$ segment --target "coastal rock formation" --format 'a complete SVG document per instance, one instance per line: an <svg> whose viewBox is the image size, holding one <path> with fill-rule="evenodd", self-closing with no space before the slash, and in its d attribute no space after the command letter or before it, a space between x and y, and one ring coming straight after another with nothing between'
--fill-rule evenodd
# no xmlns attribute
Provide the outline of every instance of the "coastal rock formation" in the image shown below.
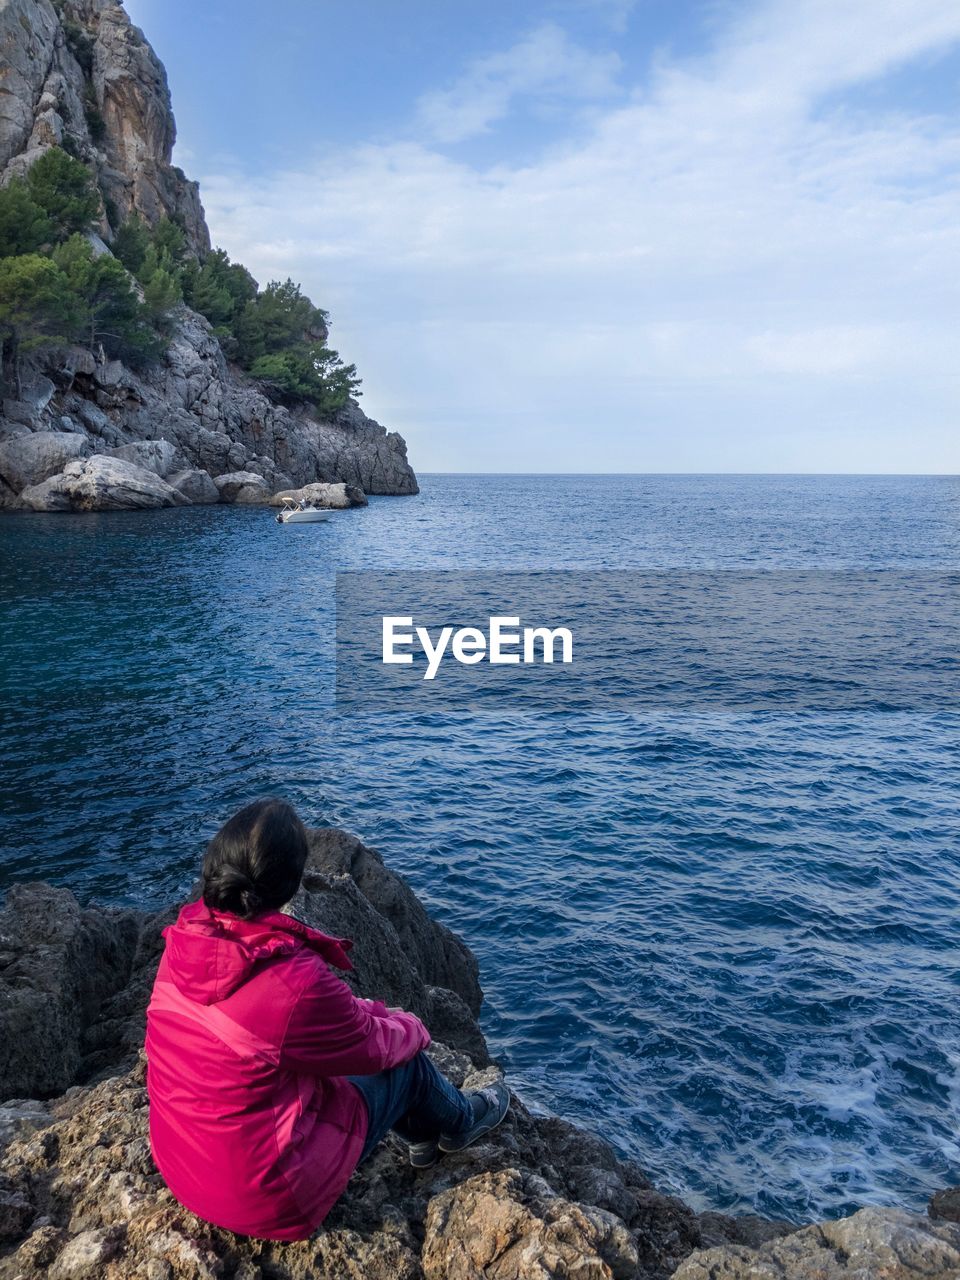
<svg viewBox="0 0 960 1280"><path fill-rule="evenodd" d="M128 509L149 509L174 506L189 505L189 499L153 471L117 457L97 455L70 463L62 471L35 485L20 491L20 501L25 507L38 511L98 511Z"/></svg>
<svg viewBox="0 0 960 1280"><path fill-rule="evenodd" d="M288 499L298 502L303 501L321 508L334 509L346 509L350 507L367 505L367 499L362 489L346 484L314 483L295 489L283 490L273 495L270 500L270 505L279 507Z"/></svg>
<svg viewBox="0 0 960 1280"><path fill-rule="evenodd" d="M960 1227L946 1219L957 1195L937 1198L945 1217L922 1219L893 1210L865 1210L845 1220L797 1231L784 1223L695 1213L680 1201L657 1192L641 1171L598 1138L556 1117L533 1113L515 1096L509 1120L484 1143L420 1172L410 1167L401 1143L391 1137L358 1172L323 1227L307 1242L284 1244L248 1240L210 1226L180 1207L163 1185L150 1156L142 1045L145 1008L173 907L154 914L80 907L70 891L34 883L13 888L0 915L0 1158L0 1280L215 1280L668 1280L920 1280L953 1280L960 1265ZM347 976L357 993L414 1009L435 1036L431 1054L456 1083L474 1088L498 1076L476 1019L482 998L476 961L462 940L429 917L407 884L357 838L333 828L310 831L310 853L302 888L288 910L320 929L355 938L355 971Z"/></svg>
<svg viewBox="0 0 960 1280"><path fill-rule="evenodd" d="M776 1239L757 1249L727 1246L694 1253L677 1269L673 1280L866 1280L914 1280L954 1280L960 1273L960 1227L955 1223L911 1214L895 1209L866 1208L847 1218L802 1229L782 1239Z"/></svg>
<svg viewBox="0 0 960 1280"><path fill-rule="evenodd" d="M214 482L221 500L233 503L247 504L266 503L270 496L270 487L264 478L257 473L249 471L234 471L230 473L214 476Z"/></svg>
<svg viewBox="0 0 960 1280"><path fill-rule="evenodd" d="M257 474L269 492L319 482L344 483L370 494L412 494L418 491L403 439L365 416L354 401L325 419L308 409L291 410L269 399L256 383L227 361L216 335L203 317L181 305L175 313L173 333L162 362L139 373L79 346L47 354L25 372L19 397L2 402L0 441L5 445L37 434L43 441L0 456L0 507L53 511L175 504L167 493L164 503L146 503L124 481L110 497L106 473L96 482L100 497L75 499L71 477L38 492L37 485L64 473L68 462L106 452L153 470L162 480L172 472L203 471L211 478L239 470ZM144 37L116 0L0 0L0 87L4 104L0 117L0 185L23 173L49 146L66 144L93 170L110 214L91 238L96 253L108 253L112 231L133 211L152 225L165 215L178 221L193 252L203 255L210 243L197 188L171 163L175 129L165 71ZM208 485L175 485L180 502L211 501ZM141 446L161 441L174 450L177 458L149 463Z"/></svg>

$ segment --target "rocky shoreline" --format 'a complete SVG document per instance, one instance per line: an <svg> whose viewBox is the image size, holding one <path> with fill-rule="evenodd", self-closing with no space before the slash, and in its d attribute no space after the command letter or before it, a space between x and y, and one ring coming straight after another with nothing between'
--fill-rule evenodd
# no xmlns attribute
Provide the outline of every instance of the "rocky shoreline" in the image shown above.
<svg viewBox="0 0 960 1280"><path fill-rule="evenodd" d="M365 416L353 401L328 421L316 420L273 403L227 362L205 319L181 305L175 335L161 365L138 376L117 361L100 364L83 348L65 348L32 370L18 401L4 400L0 417L0 508L47 512L145 509L224 502L266 503L277 493L319 483L342 485L360 494L415 494L418 488L403 439Z"/></svg>
<svg viewBox="0 0 960 1280"><path fill-rule="evenodd" d="M312 1240L289 1245L254 1241L209 1226L175 1204L150 1159L141 1046L145 1008L162 945L161 930L177 908L150 914L119 908L81 908L70 891L35 882L11 888L0 921L0 1279L195 1280L533 1280L668 1280L841 1280L955 1280L960 1271L960 1191L935 1196L928 1217L872 1208L836 1222L798 1229L786 1223L694 1212L680 1200L658 1192L642 1170L618 1157L604 1141L559 1118L534 1114L515 1096L511 1118L488 1143L416 1172L392 1138L353 1178L344 1197ZM314 829L304 886L289 909L316 927L356 939L351 983L357 992L414 1010L434 1035L433 1055L457 1083L479 1084L498 1072L477 1021L482 998L477 962L463 941L429 916L405 882L357 839L336 829Z"/></svg>

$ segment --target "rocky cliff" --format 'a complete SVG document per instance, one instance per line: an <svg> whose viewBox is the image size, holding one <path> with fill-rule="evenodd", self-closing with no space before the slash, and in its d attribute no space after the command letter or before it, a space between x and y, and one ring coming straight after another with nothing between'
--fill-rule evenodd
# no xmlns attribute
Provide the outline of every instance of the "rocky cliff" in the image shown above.
<svg viewBox="0 0 960 1280"><path fill-rule="evenodd" d="M936 1197L926 1218L890 1210L867 1210L839 1222L796 1230L785 1223L694 1213L679 1200L659 1193L639 1168L618 1158L606 1143L558 1118L532 1112L515 1096L509 1120L487 1142L424 1171L413 1171L400 1144L391 1138L356 1174L326 1223L309 1241L293 1244L257 1243L211 1227L176 1205L154 1168L149 1149L142 1054L144 1011L162 944L160 932L176 909L150 915L123 909L81 909L71 892L32 883L12 889L0 917L0 1265L0 1280L134 1280L528 1280L907 1280L955 1280L960 1271L960 1194L951 1191ZM357 993L413 1009L432 1029L434 1057L458 1084L479 1085L498 1072L476 1020L482 997L476 960L462 941L428 916L407 885L357 839L333 828L310 832L311 851L302 889L289 909L315 927L355 938L353 985Z"/></svg>
<svg viewBox="0 0 960 1280"><path fill-rule="evenodd" d="M176 311L174 336L162 363L141 375L83 349L68 347L28 370L19 399L4 401L0 425L0 506L60 510L178 505L188 502L230 500L243 486L214 482L221 476L242 473L261 478L246 485L246 500L255 500L257 487L270 491L321 481L346 483L373 494L410 494L418 490L402 438L367 418L354 401L327 421L275 404L226 359L208 323L183 305ZM0 185L25 172L47 147L64 144L89 166L104 197L104 213L94 247L105 253L114 230L134 211L153 226L164 216L177 220L192 252L203 255L210 243L197 186L171 163L175 126L164 68L117 0L0 0ZM142 442L167 441L173 449L157 452L138 448Z"/></svg>

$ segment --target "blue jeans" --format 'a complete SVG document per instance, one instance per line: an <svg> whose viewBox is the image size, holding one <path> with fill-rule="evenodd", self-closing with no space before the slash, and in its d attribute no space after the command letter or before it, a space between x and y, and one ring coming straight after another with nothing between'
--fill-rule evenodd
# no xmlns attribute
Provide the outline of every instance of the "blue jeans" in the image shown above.
<svg viewBox="0 0 960 1280"><path fill-rule="evenodd" d="M359 1160L366 1159L391 1128L408 1143L418 1143L437 1139L441 1132L455 1136L474 1124L473 1107L468 1098L448 1081L424 1052L420 1053L403 1065L372 1075L347 1077L363 1096L368 1116L367 1138Z"/></svg>

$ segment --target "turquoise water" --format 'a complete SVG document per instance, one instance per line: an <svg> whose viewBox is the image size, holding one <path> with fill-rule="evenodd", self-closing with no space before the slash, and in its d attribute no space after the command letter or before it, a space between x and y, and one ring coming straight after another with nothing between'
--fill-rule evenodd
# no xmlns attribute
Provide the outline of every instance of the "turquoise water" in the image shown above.
<svg viewBox="0 0 960 1280"><path fill-rule="evenodd" d="M547 705L537 714L335 716L332 705L333 575L337 569L664 569L885 568L929 570L960 567L960 480L915 478L605 477L424 477L418 498L377 500L319 526L279 528L264 511L234 508L76 517L2 516L2 883L42 875L104 901L158 905L188 890L205 840L234 807L264 791L289 796L309 822L346 825L383 850L434 911L466 937L482 961L486 1033L524 1095L604 1133L664 1185L700 1205L811 1218L869 1202L920 1205L932 1189L960 1179L960 845L960 714L949 704L936 713L632 713L611 705L591 713Z"/></svg>

